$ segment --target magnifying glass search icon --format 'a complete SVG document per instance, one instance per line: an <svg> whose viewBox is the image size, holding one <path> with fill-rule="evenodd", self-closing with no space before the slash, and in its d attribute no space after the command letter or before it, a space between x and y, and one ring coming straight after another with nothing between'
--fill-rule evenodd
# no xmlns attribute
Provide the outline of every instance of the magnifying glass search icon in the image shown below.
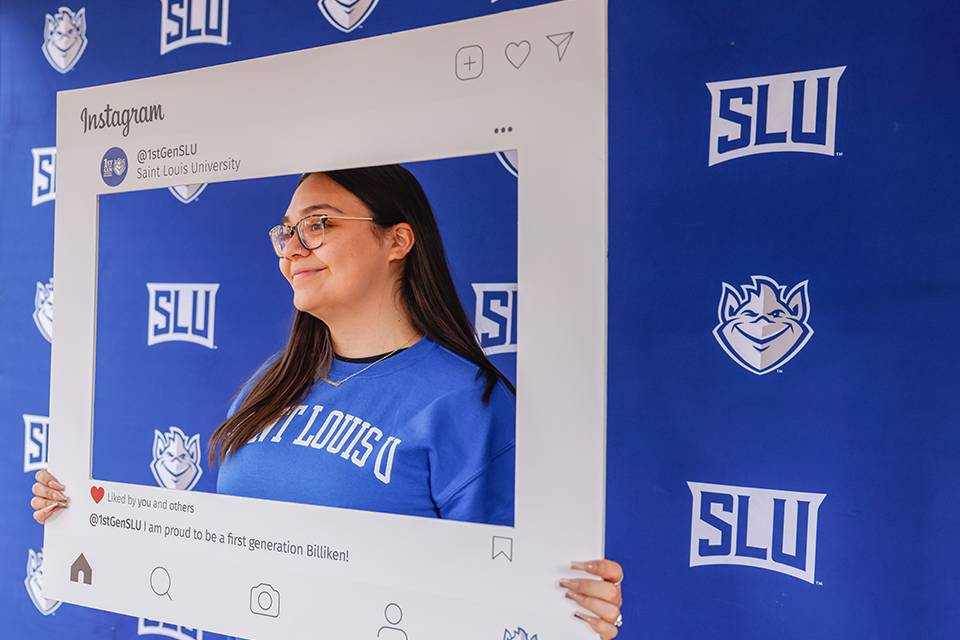
<svg viewBox="0 0 960 640"><path fill-rule="evenodd" d="M163 566L158 566L152 570L149 580L151 589L157 596L165 596L172 601L170 594L171 578L169 573Z"/></svg>

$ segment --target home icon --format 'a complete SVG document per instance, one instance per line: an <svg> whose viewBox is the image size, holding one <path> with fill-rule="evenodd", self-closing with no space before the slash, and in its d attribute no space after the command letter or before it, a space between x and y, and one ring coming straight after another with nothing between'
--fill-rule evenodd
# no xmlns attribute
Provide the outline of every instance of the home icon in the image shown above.
<svg viewBox="0 0 960 640"><path fill-rule="evenodd" d="M79 583L81 573L83 577L82 582L88 585L92 584L92 569L89 563L83 554L81 553L75 561L71 564L70 571L70 581Z"/></svg>

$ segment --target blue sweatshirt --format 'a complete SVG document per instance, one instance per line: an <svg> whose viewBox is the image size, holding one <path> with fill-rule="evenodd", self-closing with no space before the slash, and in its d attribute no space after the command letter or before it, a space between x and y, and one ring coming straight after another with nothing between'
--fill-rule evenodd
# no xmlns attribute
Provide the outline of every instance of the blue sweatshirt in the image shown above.
<svg viewBox="0 0 960 640"><path fill-rule="evenodd" d="M486 379L476 375L480 367L424 336L412 346L376 364L337 387L324 382L315 383L305 399L224 461L218 476L217 493L293 502L512 526L514 519L515 432L515 397L500 380L485 405L482 400ZM328 378L337 381L369 365L334 359ZM259 371L229 408L228 417L235 412Z"/></svg>

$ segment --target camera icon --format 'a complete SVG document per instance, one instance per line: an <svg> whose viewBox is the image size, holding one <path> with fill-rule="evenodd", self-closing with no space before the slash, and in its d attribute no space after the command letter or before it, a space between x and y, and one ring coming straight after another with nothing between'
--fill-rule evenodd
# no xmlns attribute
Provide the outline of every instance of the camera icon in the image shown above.
<svg viewBox="0 0 960 640"><path fill-rule="evenodd" d="M251 588L250 597L250 611L255 614L272 617L279 617L280 594L272 585L265 583L261 583Z"/></svg>

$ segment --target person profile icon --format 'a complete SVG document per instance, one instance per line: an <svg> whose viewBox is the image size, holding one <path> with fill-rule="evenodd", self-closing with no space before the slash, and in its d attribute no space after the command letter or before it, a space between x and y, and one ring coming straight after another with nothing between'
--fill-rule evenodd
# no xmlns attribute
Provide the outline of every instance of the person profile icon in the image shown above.
<svg viewBox="0 0 960 640"><path fill-rule="evenodd" d="M408 640L408 634L397 626L388 626L386 625L379 628L377 635L378 640ZM385 618L389 625L395 625L399 624L402 618L402 609L395 603L391 603L386 606L384 613Z"/></svg>

